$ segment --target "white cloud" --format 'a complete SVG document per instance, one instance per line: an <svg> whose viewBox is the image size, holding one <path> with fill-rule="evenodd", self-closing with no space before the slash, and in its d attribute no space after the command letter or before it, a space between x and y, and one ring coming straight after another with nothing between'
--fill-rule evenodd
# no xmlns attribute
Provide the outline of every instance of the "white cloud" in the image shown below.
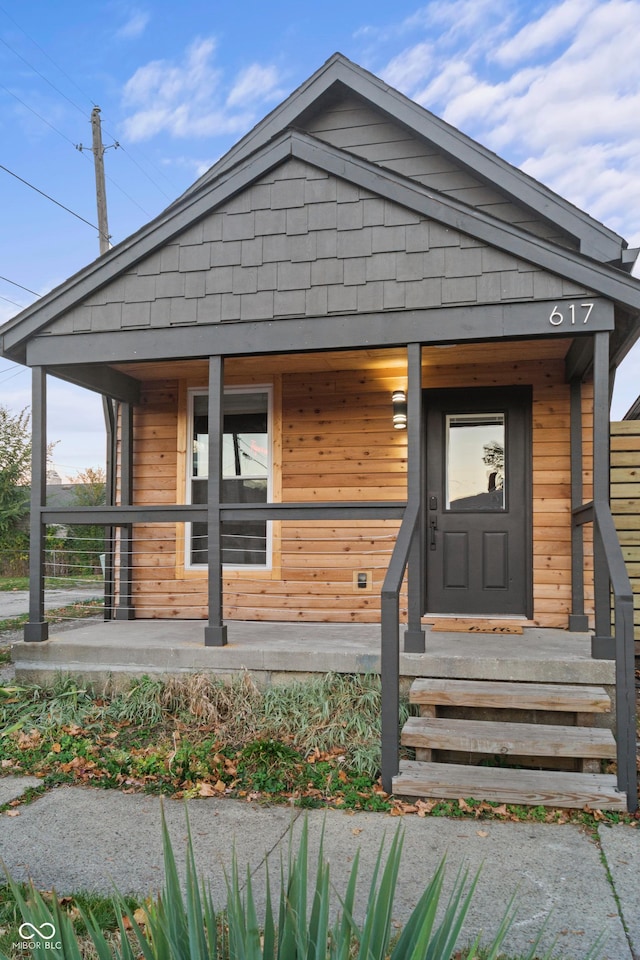
<svg viewBox="0 0 640 960"><path fill-rule="evenodd" d="M165 60L152 61L137 70L124 86L123 103L134 110L124 121L124 135L131 141L146 140L164 131L177 138L237 134L249 128L256 118L254 109L257 104L281 95L277 88L279 77L276 67L254 64L242 71L231 83L227 82L222 70L213 64L217 41L212 37L196 39L187 50L182 61L178 63Z"/></svg>
<svg viewBox="0 0 640 960"><path fill-rule="evenodd" d="M532 56L555 46L566 38L571 36L584 18L593 10L598 0L563 0L565 1L547 11L539 20L535 20L525 25L515 36L511 37L496 50L494 56L499 63L506 65L517 64Z"/></svg>
<svg viewBox="0 0 640 960"><path fill-rule="evenodd" d="M143 34L150 20L150 15L146 12L137 9L132 10L126 23L116 31L116 36L123 39L133 39Z"/></svg>
<svg viewBox="0 0 640 960"><path fill-rule="evenodd" d="M277 69L273 66L262 67L258 64L253 64L241 72L227 98L227 106L234 106L263 101L278 97L282 94L278 90L279 76Z"/></svg>
<svg viewBox="0 0 640 960"><path fill-rule="evenodd" d="M532 9L527 26L522 26L522 10L517 23L508 15L518 10L512 5L483 8L481 30L475 19L476 13L467 0L450 3L439 0L417 11L413 45L389 61L383 75L412 98L514 163L636 244L640 238L640 219L634 219L640 209L640 59L637 55L637 38L640 34L640 0L563 0Z"/></svg>

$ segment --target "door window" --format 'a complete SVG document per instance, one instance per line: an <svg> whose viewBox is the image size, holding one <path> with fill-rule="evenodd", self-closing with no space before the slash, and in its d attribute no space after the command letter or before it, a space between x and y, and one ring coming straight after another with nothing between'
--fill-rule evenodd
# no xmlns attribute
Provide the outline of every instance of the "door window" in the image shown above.
<svg viewBox="0 0 640 960"><path fill-rule="evenodd" d="M505 509L506 478L505 473L505 413L457 413L445 415L445 427L446 439L445 448L446 466L445 471L446 509L453 511L493 511Z"/></svg>

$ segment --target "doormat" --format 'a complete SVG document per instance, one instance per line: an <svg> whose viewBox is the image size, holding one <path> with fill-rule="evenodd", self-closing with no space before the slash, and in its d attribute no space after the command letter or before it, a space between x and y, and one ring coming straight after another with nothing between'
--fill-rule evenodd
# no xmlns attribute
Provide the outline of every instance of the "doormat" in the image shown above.
<svg viewBox="0 0 640 960"><path fill-rule="evenodd" d="M435 632L450 632L517 635L523 633L523 628L520 624L510 623L499 620L476 620L454 619L435 620L431 628Z"/></svg>

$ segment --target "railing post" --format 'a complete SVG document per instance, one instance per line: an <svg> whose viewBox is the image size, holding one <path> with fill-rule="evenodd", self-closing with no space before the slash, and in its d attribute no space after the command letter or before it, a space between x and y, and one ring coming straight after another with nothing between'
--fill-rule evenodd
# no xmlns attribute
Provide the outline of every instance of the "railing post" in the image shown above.
<svg viewBox="0 0 640 960"><path fill-rule="evenodd" d="M208 479L208 607L209 621L205 631L205 646L222 646L227 644L227 627L223 623L223 578L221 532L222 468L224 377L224 362L221 356L210 356L209 362L208 432L209 436Z"/></svg>
<svg viewBox="0 0 640 960"><path fill-rule="evenodd" d="M593 502L609 502L610 469L609 438L609 332L599 332L594 335L593 385ZM616 654L611 627L611 603L608 565L598 523L594 527L594 588L595 610L595 634L592 638L592 657L602 659L614 659Z"/></svg>
<svg viewBox="0 0 640 960"><path fill-rule="evenodd" d="M616 677L616 728L618 784L620 790L627 792L627 803L629 812L633 813L638 809L637 788L636 738L634 630L633 599L615 599Z"/></svg>
<svg viewBox="0 0 640 960"><path fill-rule="evenodd" d="M410 550L408 566L408 624L404 636L404 652L420 653L425 651L425 632L422 628L421 619L424 612L425 574L423 523L424 484L423 479L424 442L422 388L422 346L418 343L411 343L407 348L408 383L407 388L407 436L408 455L407 486L408 502L420 504L419 516Z"/></svg>
<svg viewBox="0 0 640 960"><path fill-rule="evenodd" d="M42 509L46 506L47 416L46 372L44 367L37 366L32 369L32 459L31 476L29 572L30 582L29 605L29 619L24 628L24 641L29 642L40 642L48 639L48 625L45 620L45 612L44 599L46 527L43 521Z"/></svg>
<svg viewBox="0 0 640 960"><path fill-rule="evenodd" d="M583 467L582 444L582 388L580 379L573 379L570 384L570 452L571 474L571 501L572 511L583 505L583 480L582 475ZM584 535L583 526L578 524L573 519L571 534L572 547L571 562L572 608L569 618L569 630L579 632L588 630L588 618L585 614L584 603Z"/></svg>
<svg viewBox="0 0 640 960"><path fill-rule="evenodd" d="M386 793L391 793L393 777L399 773L399 738L398 734L399 716L399 605L398 596L385 596L383 591L381 606L381 758L382 786Z"/></svg>

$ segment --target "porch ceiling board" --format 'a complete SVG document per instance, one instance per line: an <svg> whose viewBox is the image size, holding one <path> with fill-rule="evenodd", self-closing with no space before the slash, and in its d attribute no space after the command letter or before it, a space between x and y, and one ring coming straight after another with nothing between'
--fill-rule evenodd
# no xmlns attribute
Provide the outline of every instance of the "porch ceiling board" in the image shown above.
<svg viewBox="0 0 640 960"><path fill-rule="evenodd" d="M467 206L462 203L306 135L290 131L249 158L220 182L215 182L176 205L32 306L6 325L2 337L2 351L18 360L23 358L23 344L62 315L167 243L194 223L249 186L260 177L289 158L294 157L427 217L589 289L635 311L640 313L640 284L621 271L596 262ZM339 340L323 346L344 346ZM482 338L485 331L478 330L475 337ZM196 326L189 326L190 335L194 334Z"/></svg>
<svg viewBox="0 0 640 960"><path fill-rule="evenodd" d="M564 359L574 341L569 338L557 337L550 339L498 341L488 345L473 343L427 347L423 351L423 370L438 367L493 363L521 363L532 360ZM398 371L406 372L406 349L401 346L381 350L363 349L297 354L294 371L291 354L271 355L267 373L296 373L371 370L388 370L390 375ZM182 378L197 383L206 384L208 374L208 359L180 360L117 363L114 368L139 381ZM238 379L245 383L247 377L263 378L266 373L264 359L249 356L230 358L225 366L225 375L228 380Z"/></svg>
<svg viewBox="0 0 640 960"><path fill-rule="evenodd" d="M219 355L227 357L247 355L287 354L339 349L356 349L359 345L370 348L402 345L412 342L438 344L538 336L560 336L560 328L550 326L549 317L558 304L553 301L533 301L524 303L494 304L367 314L330 315L322 318L286 319L267 321L244 321L190 326L186 335L185 327L72 334L36 337L27 344L27 365L54 365L73 358L78 363L89 362L99 355L104 363L123 363L129 360L183 359ZM613 304L596 300L587 333L614 329Z"/></svg>

